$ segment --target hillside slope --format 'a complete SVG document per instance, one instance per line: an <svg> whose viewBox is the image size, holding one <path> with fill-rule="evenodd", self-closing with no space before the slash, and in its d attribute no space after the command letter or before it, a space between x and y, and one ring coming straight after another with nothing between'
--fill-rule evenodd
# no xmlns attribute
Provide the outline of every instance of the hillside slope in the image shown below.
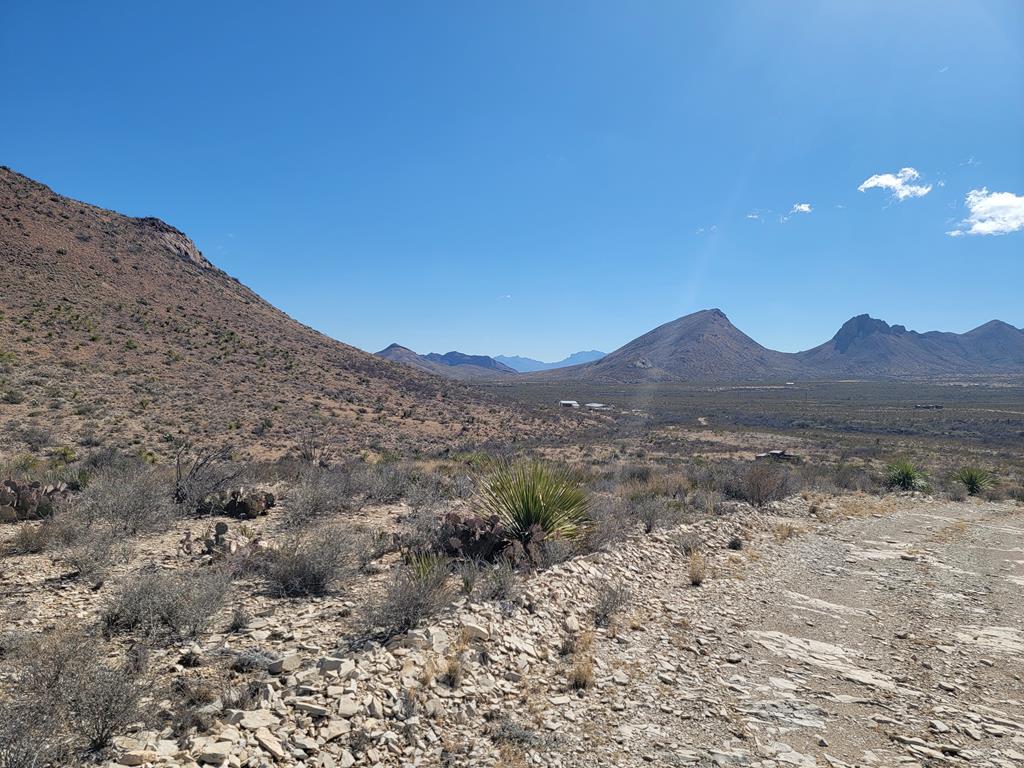
<svg viewBox="0 0 1024 768"><path fill-rule="evenodd" d="M231 441L260 451L277 452L293 443L310 428L317 427L348 448L439 445L478 440L528 426L528 420L507 408L497 408L463 386L368 354L303 326L212 265L183 233L155 218L131 218L57 195L50 189L4 167L0 171L0 259L5 267L0 299L0 451L24 450L22 436L30 429L53 433L53 441L132 445L165 454L173 440Z"/></svg>

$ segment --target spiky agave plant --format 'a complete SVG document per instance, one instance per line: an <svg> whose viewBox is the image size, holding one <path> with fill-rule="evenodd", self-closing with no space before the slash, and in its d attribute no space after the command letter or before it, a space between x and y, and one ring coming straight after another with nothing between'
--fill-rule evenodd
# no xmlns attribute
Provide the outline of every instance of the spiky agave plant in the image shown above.
<svg viewBox="0 0 1024 768"><path fill-rule="evenodd" d="M969 495L976 495L991 486L993 479L992 474L986 470L973 466L965 466L956 471L953 475L953 479L964 487L966 491Z"/></svg>
<svg viewBox="0 0 1024 768"><path fill-rule="evenodd" d="M580 535L587 524L591 500L589 495L570 472L536 461L499 464L482 482L474 504L479 514L485 517L495 515L500 520L510 539L518 541L526 548L539 531L546 538L574 539Z"/></svg>
<svg viewBox="0 0 1024 768"><path fill-rule="evenodd" d="M922 491L927 490L928 484L923 472L916 467L909 459L901 458L890 464L887 468L887 486L909 491Z"/></svg>

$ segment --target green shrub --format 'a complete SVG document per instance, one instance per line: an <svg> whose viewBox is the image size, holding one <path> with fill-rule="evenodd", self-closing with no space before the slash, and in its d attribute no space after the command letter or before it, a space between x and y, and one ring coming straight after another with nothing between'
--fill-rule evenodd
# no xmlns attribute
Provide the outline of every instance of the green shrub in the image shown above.
<svg viewBox="0 0 1024 768"><path fill-rule="evenodd" d="M888 465L886 473L886 483L888 487L908 491L926 491L929 487L924 473L920 470L908 459L899 459Z"/></svg>
<svg viewBox="0 0 1024 768"><path fill-rule="evenodd" d="M960 484L969 495L976 495L987 489L992 485L993 477L991 473L986 470L973 466L966 466L957 470L953 475L954 481Z"/></svg>
<svg viewBox="0 0 1024 768"><path fill-rule="evenodd" d="M576 539L586 528L591 501L589 494L570 473L538 462L523 462L514 464L501 464L483 481L475 502L476 511L483 517L497 516L512 540L518 541L528 553L531 544L544 538Z"/></svg>

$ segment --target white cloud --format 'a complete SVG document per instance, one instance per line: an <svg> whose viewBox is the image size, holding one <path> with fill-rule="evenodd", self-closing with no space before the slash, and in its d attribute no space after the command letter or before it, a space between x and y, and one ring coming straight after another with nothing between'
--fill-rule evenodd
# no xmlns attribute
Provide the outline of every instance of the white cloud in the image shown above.
<svg viewBox="0 0 1024 768"><path fill-rule="evenodd" d="M796 214L810 214L813 209L811 203L794 203L792 207L787 215L780 215L779 220L780 223L787 223L790 219L791 215Z"/></svg>
<svg viewBox="0 0 1024 768"><path fill-rule="evenodd" d="M873 175L862 183L857 189L862 192L869 189L876 188L890 191L893 198L899 201L914 197L922 197L931 191L932 185L922 185L912 184L921 176L915 168L905 167L895 174L889 173Z"/></svg>
<svg viewBox="0 0 1024 768"><path fill-rule="evenodd" d="M959 228L945 233L954 237L966 235L1000 235L1024 230L1024 196L1019 196L1009 192L990 192L985 188L972 190L966 195L965 204L970 214L959 223Z"/></svg>

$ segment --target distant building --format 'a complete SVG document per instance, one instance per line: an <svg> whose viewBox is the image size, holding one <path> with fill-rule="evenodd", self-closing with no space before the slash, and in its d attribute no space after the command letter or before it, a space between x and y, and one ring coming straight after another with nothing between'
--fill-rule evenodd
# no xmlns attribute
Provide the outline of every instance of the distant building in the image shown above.
<svg viewBox="0 0 1024 768"><path fill-rule="evenodd" d="M580 406L578 402L574 400L560 400L558 404L562 407L571 408L579 408Z"/></svg>
<svg viewBox="0 0 1024 768"><path fill-rule="evenodd" d="M584 406L590 410L605 410L609 408L606 404L594 402L586 403Z"/></svg>
<svg viewBox="0 0 1024 768"><path fill-rule="evenodd" d="M762 453L755 454L755 460L763 460L784 461L797 462L800 460L798 456L789 453L785 449L781 450L772 450Z"/></svg>

